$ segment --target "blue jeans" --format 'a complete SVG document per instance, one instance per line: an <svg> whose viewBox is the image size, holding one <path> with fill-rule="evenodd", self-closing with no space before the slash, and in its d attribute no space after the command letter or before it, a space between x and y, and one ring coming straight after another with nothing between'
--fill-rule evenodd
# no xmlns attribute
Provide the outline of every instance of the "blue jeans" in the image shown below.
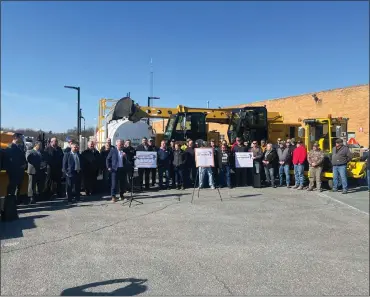
<svg viewBox="0 0 370 297"><path fill-rule="evenodd" d="M183 179L183 170L182 166L174 166L175 183L174 181L174 183L177 187L184 186Z"/></svg>
<svg viewBox="0 0 370 297"><path fill-rule="evenodd" d="M339 178L340 180L342 185L342 189L345 190L349 189L348 188L347 177L347 165L341 165L337 166L333 166L333 190L337 190L339 185Z"/></svg>
<svg viewBox="0 0 370 297"><path fill-rule="evenodd" d="M283 177L285 173L286 185L289 186L290 184L290 178L289 169L289 165L285 164L281 165L280 164L279 171L279 175L280 185L283 185Z"/></svg>
<svg viewBox="0 0 370 297"><path fill-rule="evenodd" d="M220 169L219 178L219 182L220 186L226 186L226 184L229 188L231 185L230 170L230 166L226 165L222 165L222 167Z"/></svg>
<svg viewBox="0 0 370 297"><path fill-rule="evenodd" d="M211 167L199 167L199 187L202 188L203 188L205 175L208 174L208 179L210 187L214 187L214 182L213 178L212 169Z"/></svg>
<svg viewBox="0 0 370 297"><path fill-rule="evenodd" d="M296 164L298 165L294 165L295 183L296 186L302 186L303 188L304 180L304 165L302 164Z"/></svg>
<svg viewBox="0 0 370 297"><path fill-rule="evenodd" d="M163 174L165 174L166 182L166 186L168 189L169 185L169 178L170 180L169 168L165 167L160 167L158 168L159 180L159 186L162 187L163 185Z"/></svg>

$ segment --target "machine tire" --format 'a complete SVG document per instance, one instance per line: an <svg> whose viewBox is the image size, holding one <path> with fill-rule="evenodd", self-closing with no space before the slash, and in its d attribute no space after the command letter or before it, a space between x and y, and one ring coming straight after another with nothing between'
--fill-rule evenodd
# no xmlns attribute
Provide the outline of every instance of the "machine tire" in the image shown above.
<svg viewBox="0 0 370 297"><path fill-rule="evenodd" d="M330 178L327 182L328 187L331 191L333 188L333 180L331 179Z"/></svg>

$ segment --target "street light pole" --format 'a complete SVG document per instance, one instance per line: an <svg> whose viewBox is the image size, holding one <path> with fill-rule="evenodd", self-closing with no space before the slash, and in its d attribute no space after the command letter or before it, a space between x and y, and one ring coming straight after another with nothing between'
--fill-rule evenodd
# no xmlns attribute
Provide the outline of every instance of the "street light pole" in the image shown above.
<svg viewBox="0 0 370 297"><path fill-rule="evenodd" d="M77 95L77 140L79 140L79 137L81 133L81 126L80 109L80 87L68 86L63 86L66 88L73 89L77 90L78 94Z"/></svg>
<svg viewBox="0 0 370 297"><path fill-rule="evenodd" d="M150 100L153 99L151 100L160 99L160 97L156 97L150 96L148 97L147 106L150 107ZM149 117L147 120L147 124L149 125Z"/></svg>

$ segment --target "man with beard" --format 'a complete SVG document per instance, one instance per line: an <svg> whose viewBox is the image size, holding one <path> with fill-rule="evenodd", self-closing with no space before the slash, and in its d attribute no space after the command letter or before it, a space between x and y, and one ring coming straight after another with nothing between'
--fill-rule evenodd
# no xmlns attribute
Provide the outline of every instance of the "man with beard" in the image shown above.
<svg viewBox="0 0 370 297"><path fill-rule="evenodd" d="M83 182L85 190L86 196L89 196L95 192L95 188L98 174L100 169L101 162L100 157L101 159L100 153L95 149L95 145L94 141L88 141L88 148L82 152L81 157L82 172Z"/></svg>
<svg viewBox="0 0 370 297"><path fill-rule="evenodd" d="M60 197L64 197L65 195L61 185L62 171L62 164L64 155L62 149L58 146L58 142L55 137L50 140L50 146L47 147L45 151L45 160L47 165L46 170L46 174L45 197L51 198L53 194L53 184L55 183L57 185L56 189L56 193L53 195L57 195Z"/></svg>

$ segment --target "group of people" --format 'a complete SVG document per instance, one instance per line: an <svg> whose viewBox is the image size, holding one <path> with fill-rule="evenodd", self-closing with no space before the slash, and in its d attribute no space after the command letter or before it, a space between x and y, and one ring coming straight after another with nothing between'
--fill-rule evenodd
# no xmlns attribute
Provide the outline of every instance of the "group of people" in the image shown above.
<svg viewBox="0 0 370 297"><path fill-rule="evenodd" d="M80 153L78 143L70 140L69 147L63 151L59 146L56 138L52 138L49 145L43 150L41 142L36 142L33 148L24 153L20 146L21 141L20 137L15 136L12 143L6 151L4 166L9 176L8 195L18 195L26 168L29 177L28 190L29 203L35 203L37 199L51 199L55 196L62 197L67 196L68 202L79 201L82 188L88 196L100 191L110 191L112 201L116 202L118 193L120 199L125 199L124 195L133 181L135 156L138 151L155 151L157 156L157 168L138 168L139 188L147 190L156 184L158 174L158 182L160 189L197 187L202 188L208 184L210 188L252 185L256 187L266 186L277 187L276 179L280 186L291 187L290 170L294 170L294 182L293 189L304 190L304 170L307 165L310 173L308 191L312 191L316 185L317 190L322 191L321 182L321 175L325 159L324 154L315 142L308 154L303 142L292 139L283 140L279 138L276 144L269 143L262 141L243 142L243 138L237 137L234 144L230 145L224 140L218 147L213 139L208 142L198 142L188 139L185 146L172 140L168 146L166 141L162 141L160 147L156 147L153 139L143 138L141 144L133 148L130 140L117 140L114 147L109 138L99 152L94 141L89 141L87 149ZM345 146L342 139L337 139L330 160L333 167L333 191L337 191L341 184L343 194L347 193L348 188L346 168L352 157L349 148ZM212 147L214 154L214 167L196 167L195 152L196 147ZM235 168L235 154L239 152L251 152L253 156L253 168ZM62 179L64 175L66 182L66 186L62 188ZM231 172L235 172L235 183L231 178ZM100 175L102 182L96 182ZM97 188L100 183L102 188Z"/></svg>

